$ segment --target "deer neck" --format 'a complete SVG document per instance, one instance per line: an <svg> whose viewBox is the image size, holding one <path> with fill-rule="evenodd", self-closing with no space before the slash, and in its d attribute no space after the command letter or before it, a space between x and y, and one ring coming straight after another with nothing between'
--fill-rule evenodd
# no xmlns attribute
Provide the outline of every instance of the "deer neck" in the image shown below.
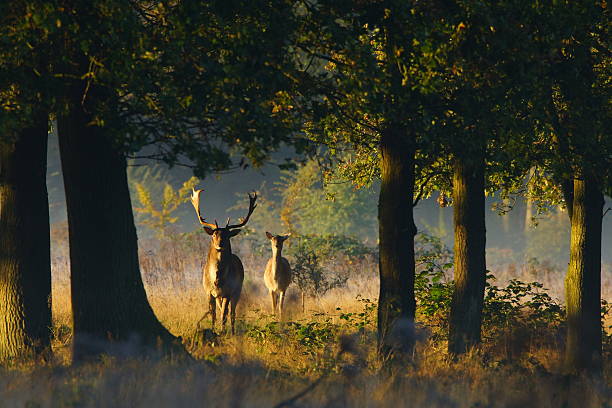
<svg viewBox="0 0 612 408"><path fill-rule="evenodd" d="M230 263L232 254L231 246L228 245L227 250L219 251L211 246L209 250L207 258L207 262L208 268L219 270L225 270Z"/></svg>
<svg viewBox="0 0 612 408"><path fill-rule="evenodd" d="M272 270L275 276L280 268L282 256L281 253L282 251L274 247L272 249Z"/></svg>

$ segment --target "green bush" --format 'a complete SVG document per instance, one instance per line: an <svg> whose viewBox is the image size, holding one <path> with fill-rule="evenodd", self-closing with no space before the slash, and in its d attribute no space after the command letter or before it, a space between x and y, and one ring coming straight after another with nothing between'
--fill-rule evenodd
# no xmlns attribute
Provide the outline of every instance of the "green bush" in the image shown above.
<svg viewBox="0 0 612 408"><path fill-rule="evenodd" d="M494 284L495 278L492 273L488 273L483 306L483 333L485 337L494 338L516 330L525 329L532 333L549 333L551 328L561 328L563 324L564 308L548 294L540 282L524 282L513 278L504 288ZM454 283L450 278L453 265L453 252L443 244L439 238L421 233L416 237L415 254L417 269L415 279L415 295L417 302L417 311L419 318L429 325L438 328L436 336L446 336L448 328L448 320L454 287Z"/></svg>
<svg viewBox="0 0 612 408"><path fill-rule="evenodd" d="M512 279L506 286L501 288L490 283L495 279L493 275L489 273L485 294L483 313L483 325L489 335L493 337L508 329L524 328L536 331L561 325L565 309L551 297L540 282L523 282L517 279Z"/></svg>
<svg viewBox="0 0 612 408"><path fill-rule="evenodd" d="M274 321L269 322L263 325L248 325L246 335L257 343L261 345L268 343L278 345L285 341L294 342L300 345L303 354L313 356L334 342L336 337L337 327L328 318L323 321L311 320L304 322L288 322L284 324Z"/></svg>
<svg viewBox="0 0 612 408"><path fill-rule="evenodd" d="M362 303L364 309L360 312L341 313L339 317L341 320L345 320L348 324L360 330L364 329L375 322L377 306L375 302L367 298L362 298L359 294L356 299L358 302ZM342 309L338 308L336 310L340 311Z"/></svg>
<svg viewBox="0 0 612 408"><path fill-rule="evenodd" d="M373 254L373 250L354 239L349 237L336 235L303 235L291 237L291 242L285 253L291 260L294 282L304 294L311 296L321 296L331 289L344 286L349 278L348 272L329 267L336 261L351 262L356 258L361 258Z"/></svg>
<svg viewBox="0 0 612 408"><path fill-rule="evenodd" d="M377 224L376 189L369 187L357 188L351 183L336 177L331 173L322 168L316 160L310 160L293 171L284 171L277 189L283 201L280 207L280 217L290 232L303 234L349 236L364 239L374 240Z"/></svg>
<svg viewBox="0 0 612 408"><path fill-rule="evenodd" d="M446 327L454 285L449 276L453 266L453 255L451 250L437 237L420 232L416 237L415 244L415 262L416 266L415 279L415 295L418 315L428 323Z"/></svg>

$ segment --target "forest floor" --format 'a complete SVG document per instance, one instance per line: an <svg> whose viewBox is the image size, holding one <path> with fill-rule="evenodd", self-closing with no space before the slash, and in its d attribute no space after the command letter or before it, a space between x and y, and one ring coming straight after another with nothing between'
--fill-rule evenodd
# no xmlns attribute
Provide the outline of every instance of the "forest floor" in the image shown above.
<svg viewBox="0 0 612 408"><path fill-rule="evenodd" d="M526 325L483 328L483 345L464 356L452 360L446 352L444 316L422 314L417 317L417 344L411 362L385 369L376 354L376 304L377 290L375 267L372 261L350 266L357 278L348 280L346 287L334 289L316 299L308 298L303 312L299 293L295 287L289 291L286 316L280 322L270 311L270 301L259 276L262 262L246 259L247 275L235 335L207 336L201 329L210 327L210 320L205 319L199 328L197 324L205 313L205 303L196 268L191 265L150 265L155 254L140 254L148 297L160 321L174 334L181 337L194 359L190 361L154 356L142 359L103 358L100 362L69 366L71 336L69 287L65 262L55 258L53 296L54 330L54 361L38 366L24 365L0 370L0 407L261 407L285 406L302 407L564 407L612 407L611 379L612 371L610 337L606 336L604 377L599 379L575 378L564 375L562 365L563 325L554 321L547 327L532 331ZM609 278L606 274L604 293L610 293Z"/></svg>

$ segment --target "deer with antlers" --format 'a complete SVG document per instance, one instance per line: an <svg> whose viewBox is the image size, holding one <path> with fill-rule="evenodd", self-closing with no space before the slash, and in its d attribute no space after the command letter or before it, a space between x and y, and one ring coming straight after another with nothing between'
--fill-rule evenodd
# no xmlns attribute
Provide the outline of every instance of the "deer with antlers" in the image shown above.
<svg viewBox="0 0 612 408"><path fill-rule="evenodd" d="M264 282L270 293L272 300L272 307L274 313L278 312L282 320L283 305L286 291L291 281L292 275L290 265L286 258L282 257L282 250L284 241L289 238L290 234L284 235L276 235L266 232L266 236L270 240L272 248L272 257L267 263L264 275Z"/></svg>
<svg viewBox="0 0 612 408"><path fill-rule="evenodd" d="M198 219L207 234L211 236L211 240L206 262L203 271L203 286L208 296L209 306L208 314L212 316L212 328L214 332L216 317L216 310L217 306L221 309L222 317L222 330L225 331L228 309L230 313L232 335L234 332L236 307L240 298L244 277L244 269L242 263L238 257L232 253L230 239L238 234L247 223L256 206L257 193L249 194L249 207L247 216L234 225L230 225L229 217L225 227L219 227L216 220L214 224L206 222L205 218L201 216L199 203L200 195L203 190L197 190L193 189L191 199L192 204L195 208Z"/></svg>

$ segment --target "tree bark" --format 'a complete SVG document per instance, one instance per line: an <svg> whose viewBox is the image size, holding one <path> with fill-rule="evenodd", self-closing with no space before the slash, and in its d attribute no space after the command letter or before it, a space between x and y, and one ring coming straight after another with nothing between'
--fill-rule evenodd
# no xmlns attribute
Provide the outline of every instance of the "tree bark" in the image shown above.
<svg viewBox="0 0 612 408"><path fill-rule="evenodd" d="M450 353L457 354L463 353L481 341L481 324L486 274L485 248L486 238L484 186L484 159L482 154L475 154L472 158L462 157L456 158L454 165L453 192L454 220L454 273L455 287L450 311L449 340L448 349Z"/></svg>
<svg viewBox="0 0 612 408"><path fill-rule="evenodd" d="M378 208L379 226L379 258L380 290L378 310L378 334L379 350L383 358L391 358L412 353L414 345L414 322L416 305L414 293L415 260L414 253L414 239L416 232L413 215L415 151L414 142L406 130L400 127L392 127L382 134L380 145L381 155L381 185Z"/></svg>
<svg viewBox="0 0 612 408"><path fill-rule="evenodd" d="M600 302L601 292L601 253L602 231L602 214L604 203L604 197L594 177L582 176L574 179L573 186L573 206L571 215L570 261L565 282L568 326L565 356L566 369L571 372L600 372L602 364L602 332Z"/></svg>
<svg viewBox="0 0 612 408"><path fill-rule="evenodd" d="M113 145L111 137L106 129L93 124L96 99L96 88L88 90L86 103L81 103L83 89L73 90L69 97L69 110L58 119L59 141L67 204L70 245L72 307L74 328L73 347L73 362L94 358L104 353L139 353L151 346L173 344L175 339L158 321L148 302L139 268L136 233L127 181L125 157Z"/></svg>
<svg viewBox="0 0 612 408"><path fill-rule="evenodd" d="M49 215L46 178L48 125L48 114L39 112L33 119L32 126L21 130L0 143L0 361L14 360L35 356L45 356L50 350L51 324L51 283Z"/></svg>

